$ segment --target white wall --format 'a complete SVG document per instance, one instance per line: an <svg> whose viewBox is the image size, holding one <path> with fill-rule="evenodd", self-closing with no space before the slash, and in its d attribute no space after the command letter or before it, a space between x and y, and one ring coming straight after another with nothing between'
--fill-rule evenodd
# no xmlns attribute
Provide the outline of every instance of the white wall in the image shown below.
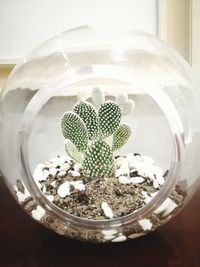
<svg viewBox="0 0 200 267"><path fill-rule="evenodd" d="M156 0L0 0L0 63L15 63L17 59L22 57L36 46L45 40L59 32L66 30L70 28L86 24L95 28L112 27L116 29L130 29L130 28L143 30L151 33L156 34L156 13Z"/></svg>

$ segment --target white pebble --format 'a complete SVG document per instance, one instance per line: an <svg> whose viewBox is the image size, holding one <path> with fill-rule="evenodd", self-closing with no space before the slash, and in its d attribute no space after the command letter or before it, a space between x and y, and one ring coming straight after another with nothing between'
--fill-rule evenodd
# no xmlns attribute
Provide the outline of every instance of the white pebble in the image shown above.
<svg viewBox="0 0 200 267"><path fill-rule="evenodd" d="M74 171L79 172L80 172L81 168L82 170L82 165L78 163L77 162L74 166Z"/></svg>
<svg viewBox="0 0 200 267"><path fill-rule="evenodd" d="M149 196L146 191L143 191L141 192L144 197L144 201L147 205L152 199L153 198Z"/></svg>
<svg viewBox="0 0 200 267"><path fill-rule="evenodd" d="M32 211L31 213L33 218L36 220L40 220L44 215L45 214L45 210L39 206L37 206L37 208L33 210Z"/></svg>
<svg viewBox="0 0 200 267"><path fill-rule="evenodd" d="M45 162L44 161L45 167L50 168L56 168L57 166L57 164L49 161Z"/></svg>
<svg viewBox="0 0 200 267"><path fill-rule="evenodd" d="M160 206L159 208L154 211L155 214L159 214L162 213L163 217L164 217L170 214L177 206L177 204L169 198L167 198Z"/></svg>
<svg viewBox="0 0 200 267"><path fill-rule="evenodd" d="M16 197L17 196L19 202L21 203L25 201L29 196L30 198L30 193L28 191L25 187L23 183L24 189L24 193L20 192L15 184L14 188L16 193Z"/></svg>
<svg viewBox="0 0 200 267"><path fill-rule="evenodd" d="M124 175L129 175L129 173L130 171L127 163L124 163L123 166L122 164L120 168L116 170L115 176L118 177Z"/></svg>
<svg viewBox="0 0 200 267"><path fill-rule="evenodd" d="M44 170L43 173L43 180L46 180L47 178L50 174L51 173L47 170Z"/></svg>
<svg viewBox="0 0 200 267"><path fill-rule="evenodd" d="M51 184L51 186L56 187L56 181L53 181Z"/></svg>
<svg viewBox="0 0 200 267"><path fill-rule="evenodd" d="M80 177L81 175L79 172L75 171L70 171L71 175L74 177Z"/></svg>
<svg viewBox="0 0 200 267"><path fill-rule="evenodd" d="M65 172L69 170L70 169L70 165L68 163L64 163L60 168L59 170L61 171L65 171Z"/></svg>
<svg viewBox="0 0 200 267"><path fill-rule="evenodd" d="M113 214L112 210L109 205L105 202L102 202L101 205L101 207L106 217L111 218L113 218Z"/></svg>
<svg viewBox="0 0 200 267"><path fill-rule="evenodd" d="M18 199L20 203L24 202L30 195L25 194L19 191L16 193Z"/></svg>
<svg viewBox="0 0 200 267"><path fill-rule="evenodd" d="M57 169L55 168L51 168L50 167L49 172L53 177L55 177L57 173Z"/></svg>
<svg viewBox="0 0 200 267"><path fill-rule="evenodd" d="M52 195L46 196L46 198L51 202L55 201L54 200L54 196Z"/></svg>
<svg viewBox="0 0 200 267"><path fill-rule="evenodd" d="M65 171L61 171L58 173L58 177L62 177L66 175L66 172Z"/></svg>
<svg viewBox="0 0 200 267"><path fill-rule="evenodd" d="M165 183L165 180L163 176L156 176L156 178L159 184L162 185Z"/></svg>
<svg viewBox="0 0 200 267"><path fill-rule="evenodd" d="M59 187L57 191L58 195L62 198L64 198L68 195L70 195L70 185L72 185L76 190L83 191L85 190L85 185L84 185L82 180L78 180L80 181L69 181L71 182L66 181L62 184Z"/></svg>
<svg viewBox="0 0 200 267"><path fill-rule="evenodd" d="M74 188L80 191L84 191L85 189L85 185L84 185L82 180L78 180L80 181L72 181L68 183L73 186L74 186Z"/></svg>
<svg viewBox="0 0 200 267"><path fill-rule="evenodd" d="M68 181L65 182L59 186L58 191L57 189L57 194L62 198L64 198L68 195L70 194L70 185Z"/></svg>
<svg viewBox="0 0 200 267"><path fill-rule="evenodd" d="M130 178L131 183L135 184L139 184L144 182L146 180L142 177L134 177Z"/></svg>
<svg viewBox="0 0 200 267"><path fill-rule="evenodd" d="M159 186L158 181L155 179L153 181L153 186L156 190Z"/></svg>
<svg viewBox="0 0 200 267"><path fill-rule="evenodd" d="M144 231L151 230L152 226L152 224L150 220L148 219L143 219L138 221L141 226L142 227Z"/></svg>
<svg viewBox="0 0 200 267"><path fill-rule="evenodd" d="M127 162L126 158L122 157L118 157L115 161L115 165L117 169L121 167L122 165L127 163Z"/></svg>
<svg viewBox="0 0 200 267"><path fill-rule="evenodd" d="M130 184L131 182L129 178L125 176L120 176L118 179L119 183L124 184Z"/></svg>
<svg viewBox="0 0 200 267"><path fill-rule="evenodd" d="M110 229L112 230L102 230L103 235L112 235L112 236L118 233L118 231L114 229Z"/></svg>
<svg viewBox="0 0 200 267"><path fill-rule="evenodd" d="M121 242L126 241L127 237L123 235L121 235L112 240L112 242Z"/></svg>
<svg viewBox="0 0 200 267"><path fill-rule="evenodd" d="M45 193L46 193L46 186L44 185L42 189L42 192Z"/></svg>
<svg viewBox="0 0 200 267"><path fill-rule="evenodd" d="M103 230L102 233L104 236L104 240L110 240L115 238L115 236L118 232L119 231L112 229L114 230Z"/></svg>
<svg viewBox="0 0 200 267"><path fill-rule="evenodd" d="M135 158L133 153L128 153L126 157L126 159L129 165L133 162Z"/></svg>
<svg viewBox="0 0 200 267"><path fill-rule="evenodd" d="M39 164L35 169L33 175L33 179L34 177L35 181L40 181L44 180L44 174L43 169L44 165Z"/></svg>

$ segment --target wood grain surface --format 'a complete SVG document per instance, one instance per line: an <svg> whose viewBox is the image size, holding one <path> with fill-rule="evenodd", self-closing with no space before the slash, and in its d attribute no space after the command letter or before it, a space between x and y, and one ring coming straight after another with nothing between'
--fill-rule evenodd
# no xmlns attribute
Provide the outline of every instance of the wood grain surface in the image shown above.
<svg viewBox="0 0 200 267"><path fill-rule="evenodd" d="M80 242L68 239L49 231L26 215L20 208L8 191L0 177L0 251L0 267L43 267L47 266L68 267L86 266L91 267L99 266L106 267L115 267L122 266L127 267L131 266L142 267L200 267L200 195L198 191L194 197L184 210L174 219L154 232L143 237L123 243L107 244L102 244L98 245Z"/></svg>

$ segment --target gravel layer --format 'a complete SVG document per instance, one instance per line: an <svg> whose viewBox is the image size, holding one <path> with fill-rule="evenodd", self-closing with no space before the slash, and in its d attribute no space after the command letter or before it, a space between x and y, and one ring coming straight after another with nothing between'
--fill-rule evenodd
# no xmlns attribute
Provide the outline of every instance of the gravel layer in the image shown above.
<svg viewBox="0 0 200 267"><path fill-rule="evenodd" d="M167 173L164 173L162 169L154 165L153 159L149 157L143 157L138 154L130 154L126 157L116 157L115 161L116 169L114 177L88 180L88 178L84 177L82 172L81 165L76 163L68 157L57 157L37 166L34 173L34 177L44 195L58 207L63 210L75 216L98 220L103 219L118 218L134 212L146 205L152 198L152 194L156 194L164 184Z"/></svg>

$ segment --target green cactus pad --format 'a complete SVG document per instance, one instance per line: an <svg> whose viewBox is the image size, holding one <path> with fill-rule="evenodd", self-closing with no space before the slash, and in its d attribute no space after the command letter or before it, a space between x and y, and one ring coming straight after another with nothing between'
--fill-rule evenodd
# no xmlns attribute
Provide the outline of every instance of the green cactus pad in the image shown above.
<svg viewBox="0 0 200 267"><path fill-rule="evenodd" d="M129 125L123 124L121 125L120 125L116 131L113 136L113 140L112 149L114 151L121 148L128 140L131 134L131 129Z"/></svg>
<svg viewBox="0 0 200 267"><path fill-rule="evenodd" d="M107 137L114 133L118 127L120 123L121 117L121 111L118 105L111 101L107 101L103 104L102 104L99 110L99 126L101 133L102 137Z"/></svg>
<svg viewBox="0 0 200 267"><path fill-rule="evenodd" d="M87 129L84 122L83 121L76 113L72 112L65 112L61 119L61 125L63 136L67 139L68 139L77 147L78 151L85 151L87 147L88 139Z"/></svg>
<svg viewBox="0 0 200 267"><path fill-rule="evenodd" d="M68 139L67 141L66 139L65 149L68 155L74 160L79 163L82 163L83 160L82 155L78 150L74 144Z"/></svg>
<svg viewBox="0 0 200 267"><path fill-rule="evenodd" d="M86 126L88 132L88 136L89 140L91 140L97 137L98 133L98 118L96 110L93 105L87 102L81 102L77 104L76 104L73 109L74 112L79 115L84 122Z"/></svg>
<svg viewBox="0 0 200 267"><path fill-rule="evenodd" d="M100 177L109 177L113 174L114 170L114 163L113 154L108 144L102 140L98 140L93 143L87 150L84 158L83 165L83 174L87 177L95 178Z"/></svg>

